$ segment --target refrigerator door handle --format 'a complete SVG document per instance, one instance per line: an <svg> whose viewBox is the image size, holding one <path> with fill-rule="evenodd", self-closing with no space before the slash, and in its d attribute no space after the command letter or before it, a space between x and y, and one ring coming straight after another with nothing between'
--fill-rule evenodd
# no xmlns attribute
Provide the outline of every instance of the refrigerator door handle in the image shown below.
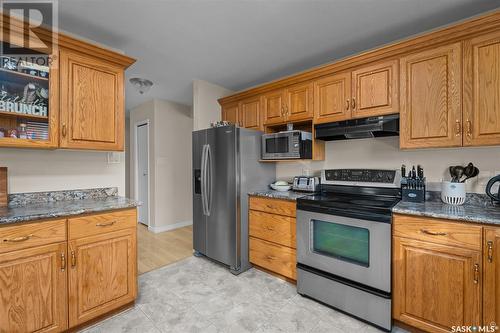
<svg viewBox="0 0 500 333"><path fill-rule="evenodd" d="M201 192L202 206L202 210L204 215L207 215L206 192L206 170L207 166L206 165L207 149L208 145L203 145L202 151L201 162Z"/></svg>
<svg viewBox="0 0 500 333"><path fill-rule="evenodd" d="M207 177L207 191L206 193L208 194L206 202L207 212L206 216L210 216L211 211L212 197L212 155L210 147L210 145L207 145L206 161Z"/></svg>

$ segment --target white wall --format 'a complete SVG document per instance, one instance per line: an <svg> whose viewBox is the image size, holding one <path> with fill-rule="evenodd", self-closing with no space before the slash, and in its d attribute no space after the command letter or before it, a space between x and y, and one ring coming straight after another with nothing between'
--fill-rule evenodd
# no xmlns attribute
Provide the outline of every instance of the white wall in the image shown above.
<svg viewBox="0 0 500 333"><path fill-rule="evenodd" d="M232 91L206 81L200 80L193 80L193 126L194 130L204 129L210 127L210 123L221 120L221 108L217 100L222 97L229 95L234 92Z"/></svg>
<svg viewBox="0 0 500 333"><path fill-rule="evenodd" d="M191 224L192 218L191 171L191 139L193 124L191 108L184 105L163 100L154 99L131 110L130 115L130 194L135 197L135 129L135 124L146 119L150 122L149 136L150 140L150 154L149 158L150 170L150 229L155 232L160 232Z"/></svg>
<svg viewBox="0 0 500 333"><path fill-rule="evenodd" d="M106 152L51 150L18 149L0 148L0 166L8 166L8 181L9 193L48 191L75 189L83 189L103 187L118 187L120 195L125 195L125 172L124 153L120 153L120 163L108 165Z"/></svg>
<svg viewBox="0 0 500 333"><path fill-rule="evenodd" d="M486 181L494 175L500 174L500 147L492 147L433 149L399 150L399 137L393 137L383 138L337 141L326 142L326 161L310 162L277 163L277 179L288 179L296 175L301 175L305 168L317 173L322 169L335 168L378 168L399 169L404 162L408 168L414 165L421 164L424 168L428 182L432 182L428 189L439 190L439 182L443 179L449 180L448 166L453 165L465 165L469 162L474 163L480 170L480 177L467 182L468 192L484 193Z"/></svg>

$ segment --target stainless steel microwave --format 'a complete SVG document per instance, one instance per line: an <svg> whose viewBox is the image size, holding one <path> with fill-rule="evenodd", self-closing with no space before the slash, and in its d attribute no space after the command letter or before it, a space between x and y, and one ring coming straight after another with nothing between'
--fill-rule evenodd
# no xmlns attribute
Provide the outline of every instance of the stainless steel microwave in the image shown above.
<svg viewBox="0 0 500 333"><path fill-rule="evenodd" d="M275 133L266 134L262 135L261 158L270 160L273 159L308 159L312 158L312 134L308 132L296 130L286 131Z"/></svg>

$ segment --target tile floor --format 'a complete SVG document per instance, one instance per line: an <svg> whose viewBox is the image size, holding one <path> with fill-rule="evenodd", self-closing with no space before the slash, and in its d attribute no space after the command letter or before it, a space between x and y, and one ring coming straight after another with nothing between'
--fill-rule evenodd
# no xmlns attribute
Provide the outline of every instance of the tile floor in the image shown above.
<svg viewBox="0 0 500 333"><path fill-rule="evenodd" d="M258 270L252 269L238 276L234 276L226 269L204 258L191 257L173 264L144 274L139 277L139 296L134 308L117 315L83 331L87 333L103 333L122 332L153 333L170 332L183 333L198 332L202 333L223 332L237 333L252 332L260 333L269 332L291 332L338 333L360 332L367 333L381 331L297 294L295 286ZM396 328L392 331L401 333L406 331Z"/></svg>

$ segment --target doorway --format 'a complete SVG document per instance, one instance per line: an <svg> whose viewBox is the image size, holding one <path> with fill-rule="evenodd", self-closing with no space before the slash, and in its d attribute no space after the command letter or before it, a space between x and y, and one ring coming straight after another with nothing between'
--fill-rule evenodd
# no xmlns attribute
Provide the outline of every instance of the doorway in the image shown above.
<svg viewBox="0 0 500 333"><path fill-rule="evenodd" d="M138 208L138 222L147 226L149 226L150 219L149 218L149 173L149 121L136 124L136 178L136 199L142 203Z"/></svg>

